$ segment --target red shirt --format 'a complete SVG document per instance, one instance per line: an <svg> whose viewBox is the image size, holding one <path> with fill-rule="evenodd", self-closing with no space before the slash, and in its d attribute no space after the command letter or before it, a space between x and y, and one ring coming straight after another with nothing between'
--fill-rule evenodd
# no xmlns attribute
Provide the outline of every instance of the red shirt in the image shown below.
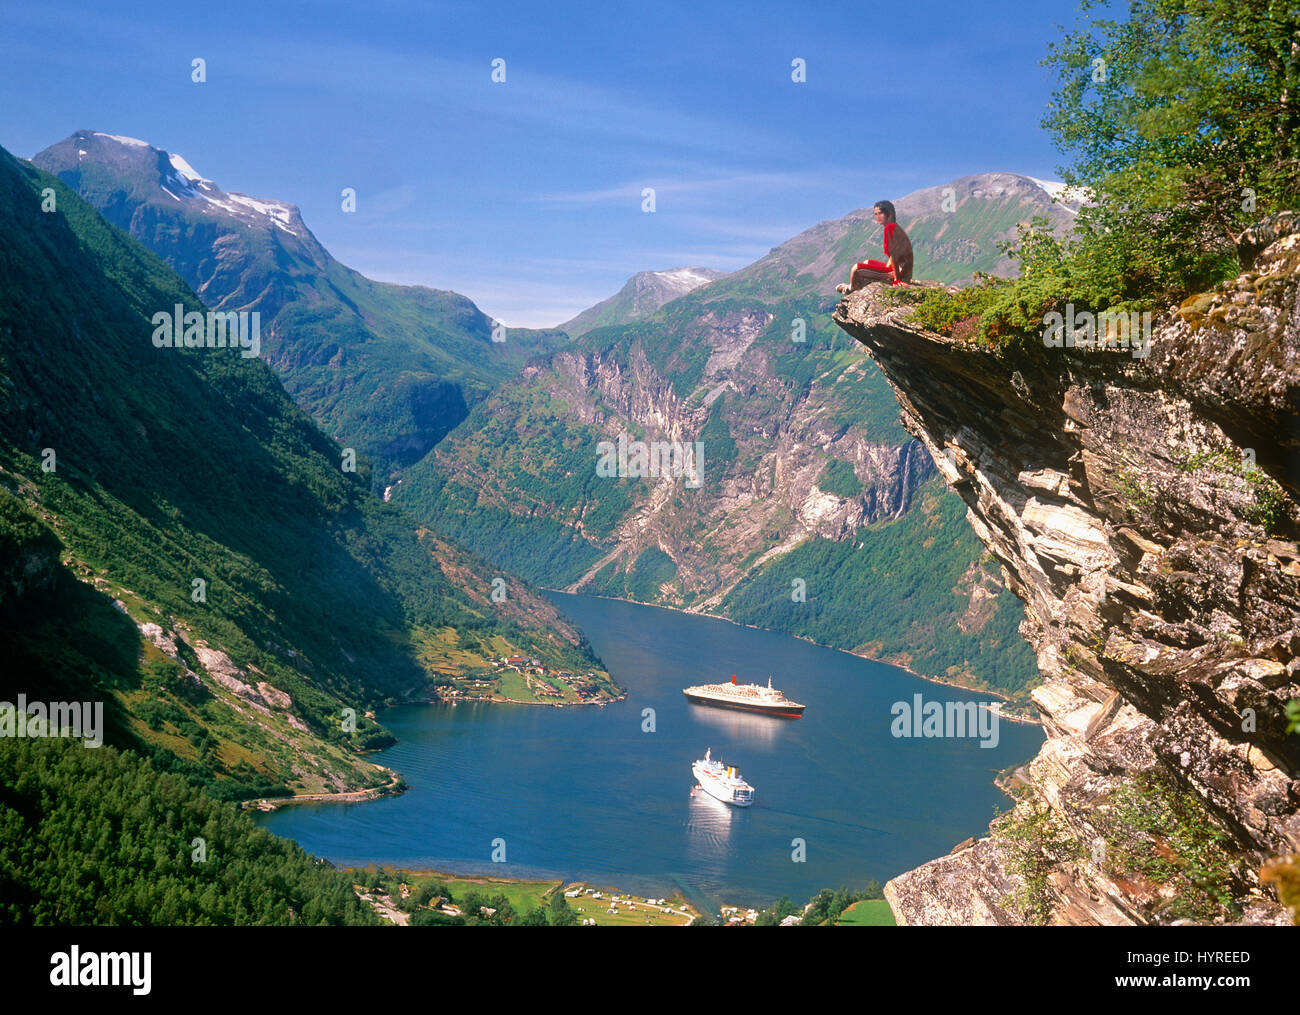
<svg viewBox="0 0 1300 1015"><path fill-rule="evenodd" d="M890 256L890 240L893 233L897 228L897 222L890 222L885 224L884 229L883 244L887 261Z"/></svg>

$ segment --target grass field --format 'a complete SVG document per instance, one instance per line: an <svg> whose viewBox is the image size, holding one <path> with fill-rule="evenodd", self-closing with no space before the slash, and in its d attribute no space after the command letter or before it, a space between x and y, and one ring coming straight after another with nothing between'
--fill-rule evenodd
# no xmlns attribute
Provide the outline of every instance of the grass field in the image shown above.
<svg viewBox="0 0 1300 1015"><path fill-rule="evenodd" d="M892 912L887 901L883 899L873 899L856 902L843 912L837 922L836 926L896 926Z"/></svg>
<svg viewBox="0 0 1300 1015"><path fill-rule="evenodd" d="M568 900L570 906L580 919L595 919L597 926L685 926L694 917L678 912L666 913L656 906L650 906L643 903L619 903L617 913L609 914L610 894L602 893L606 896L600 900L584 895ZM675 905L678 900L671 900Z"/></svg>
<svg viewBox="0 0 1300 1015"><path fill-rule="evenodd" d="M457 900L462 899L469 891L476 891L489 897L504 894L512 907L521 915L536 907L544 906L549 899L549 893L562 885L561 881L519 881L490 878L457 878L430 873L413 874L413 880L417 884L430 880L439 881L446 884Z"/></svg>
<svg viewBox="0 0 1300 1015"><path fill-rule="evenodd" d="M500 683L501 693L507 697L517 701L531 702L536 700L536 697L528 686L523 676L513 670L502 670L500 674Z"/></svg>

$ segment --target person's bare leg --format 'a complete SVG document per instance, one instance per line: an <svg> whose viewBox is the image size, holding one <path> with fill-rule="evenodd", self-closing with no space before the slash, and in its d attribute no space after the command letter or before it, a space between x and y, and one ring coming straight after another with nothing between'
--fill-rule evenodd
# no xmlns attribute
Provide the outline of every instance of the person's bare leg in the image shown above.
<svg viewBox="0 0 1300 1015"><path fill-rule="evenodd" d="M855 291L873 282L886 281L892 281L893 275L888 272L883 272L865 268L858 268L851 275L849 291Z"/></svg>

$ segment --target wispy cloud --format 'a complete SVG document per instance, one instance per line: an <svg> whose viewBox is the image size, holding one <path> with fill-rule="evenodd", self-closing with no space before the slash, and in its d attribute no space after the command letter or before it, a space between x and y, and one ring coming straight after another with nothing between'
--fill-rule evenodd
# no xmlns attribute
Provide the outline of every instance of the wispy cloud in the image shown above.
<svg viewBox="0 0 1300 1015"><path fill-rule="evenodd" d="M536 194L531 200L543 204L582 205L592 206L622 203L635 199L640 200L643 188L652 186L657 197L714 196L735 198L794 189L804 194L819 190L839 190L851 185L855 174L849 171L824 170L771 171L714 169L710 171L701 167L694 177L672 177L662 172L648 171L644 177L625 181L602 188Z"/></svg>
<svg viewBox="0 0 1300 1015"><path fill-rule="evenodd" d="M507 59L506 83L493 84L489 57L478 63L443 55L418 54L403 46L316 38L259 35L255 23L224 24L221 20L204 19L201 34L147 17L50 3L40 10L44 28L52 14L65 17L70 30L95 43L94 47L69 46L61 52L43 53L47 61L79 69L120 67L126 53L150 68L195 55L209 60L208 79L214 86L223 78L271 87L302 86L338 95L363 96L412 109L438 110L485 121L500 120L544 125L552 130L580 136L608 136L688 150L735 150L736 146L761 148L776 145L776 137L747 123L707 116L671 104L651 102L610 85L538 69L525 58ZM436 116L425 124L413 117L412 130L437 130ZM32 19L18 15L9 18L19 24Z"/></svg>

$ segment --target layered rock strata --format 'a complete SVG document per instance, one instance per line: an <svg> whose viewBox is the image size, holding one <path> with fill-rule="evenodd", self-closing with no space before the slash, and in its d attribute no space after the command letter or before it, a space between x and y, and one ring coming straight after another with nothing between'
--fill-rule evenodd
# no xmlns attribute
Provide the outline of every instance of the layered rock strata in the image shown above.
<svg viewBox="0 0 1300 1015"><path fill-rule="evenodd" d="M965 502L973 530L1000 562L1007 584L1027 605L1021 633L1035 650L1044 681L1033 696L1044 717L1048 740L1020 775L1029 792L1021 807L1044 809L1077 849L1046 878L1052 923L1165 923L1170 886L1119 877L1103 862L1115 789L1137 775L1155 775L1198 801L1232 852L1236 919L1259 923L1288 922L1287 914L1257 877L1264 860L1300 852L1300 735L1286 734L1286 703L1300 697L1300 568L1295 462L1300 450L1300 236L1293 217L1280 216L1256 230L1260 253L1244 274L1155 318L1148 356L1133 348L1054 348L1033 339L995 349L937 334L914 324L912 305L878 284L848 295L833 317L877 362L897 394L903 425L925 446L942 475ZM1001 840L995 835L891 880L885 891L901 924L1010 923L1022 918L1008 900L1022 883Z"/></svg>

